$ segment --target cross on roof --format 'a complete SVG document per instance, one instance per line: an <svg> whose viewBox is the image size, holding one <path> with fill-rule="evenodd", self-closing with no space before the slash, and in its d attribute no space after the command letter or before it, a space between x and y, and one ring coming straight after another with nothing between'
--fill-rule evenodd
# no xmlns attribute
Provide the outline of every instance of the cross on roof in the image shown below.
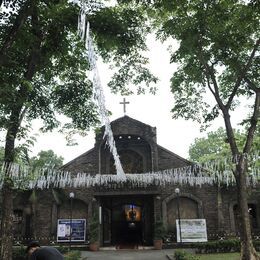
<svg viewBox="0 0 260 260"><path fill-rule="evenodd" d="M126 113L126 104L130 104L130 102L126 101L124 97L123 100L124 101L119 103L122 104L123 104L123 109L125 115Z"/></svg>

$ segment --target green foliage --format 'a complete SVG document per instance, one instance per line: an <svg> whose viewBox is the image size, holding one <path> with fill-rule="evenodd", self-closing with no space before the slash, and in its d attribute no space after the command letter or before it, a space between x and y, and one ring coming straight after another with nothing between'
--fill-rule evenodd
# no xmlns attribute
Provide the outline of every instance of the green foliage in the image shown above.
<svg viewBox="0 0 260 260"><path fill-rule="evenodd" d="M236 252L240 251L240 241L237 239L230 239L226 240L211 241L204 243L200 243L196 244L197 249L197 253L216 253L220 252L221 253Z"/></svg>
<svg viewBox="0 0 260 260"><path fill-rule="evenodd" d="M22 138L19 134L19 139L23 139L22 142L17 145L14 150L14 162L22 164L28 165L30 164L30 160L29 153L31 151L31 147L33 146L36 139L32 136L29 137L27 132ZM3 162L4 160L5 148L0 146L0 162Z"/></svg>
<svg viewBox="0 0 260 260"><path fill-rule="evenodd" d="M26 257L26 248L24 246L20 246L18 247L14 247L13 250L13 258L11 259L16 260L24 260L28 259Z"/></svg>
<svg viewBox="0 0 260 260"><path fill-rule="evenodd" d="M80 251L71 251L69 252L64 255L64 259L67 260L79 260L81 259L81 255Z"/></svg>
<svg viewBox="0 0 260 260"><path fill-rule="evenodd" d="M207 254L203 255L203 254L198 255L198 258L201 260L209 260L207 259L214 260L240 260L240 253L223 253L219 254L213 253L215 254Z"/></svg>
<svg viewBox="0 0 260 260"><path fill-rule="evenodd" d="M111 62L115 73L109 85L113 93L119 92L123 95L127 95L134 92L133 88L129 88L130 85L137 87L137 93L141 93L145 92L146 87L150 86L149 91L154 93L154 88L153 83L156 83L158 79L153 75L150 72L146 65L148 64L149 60L141 52L147 50L146 42L146 36L150 31L150 27L146 13L143 7L132 3L128 4L120 4L110 8L104 8L94 15L90 17L90 20L99 52L105 61Z"/></svg>
<svg viewBox="0 0 260 260"><path fill-rule="evenodd" d="M61 167L63 164L63 157L56 155L52 150L48 150L46 151L40 151L36 157L32 157L30 160L30 163L33 168L45 168L45 167L57 169Z"/></svg>
<svg viewBox="0 0 260 260"><path fill-rule="evenodd" d="M174 251L174 259L177 260L198 260L199 258L192 254L184 250L182 250L178 249Z"/></svg>
<svg viewBox="0 0 260 260"><path fill-rule="evenodd" d="M206 137L200 138L196 138L194 143L190 145L189 152L189 159L197 163L206 163L212 161L218 161L221 168L221 162L223 162L223 167L226 162L225 162L227 158L231 158L231 153L227 138L226 132L222 127L213 132L209 132ZM234 130L234 136L239 149L242 150L245 144L246 140L246 134L242 131ZM247 166L247 171L249 175L253 172L259 168L260 164L259 160L258 160L253 157L253 161L250 157L248 157ZM255 137L253 141L252 147L250 153L257 155L260 149L260 143L259 130L260 126L258 126Z"/></svg>
<svg viewBox="0 0 260 260"><path fill-rule="evenodd" d="M38 1L37 4L28 0L15 2L13 15L2 18L6 21L0 24L0 129L9 129L12 124L18 124L40 118L44 125L42 130L46 131L58 127L70 135L76 131L86 131L91 127L99 124L96 106L92 100L92 84L85 74L89 68L85 48L77 35L77 20L79 8L70 1L65 0L59 1ZM127 85L133 83L137 85L140 92L144 91L141 87L142 83L149 84L157 80L146 67L148 60L140 54L140 50L146 50L145 37L149 30L145 13L143 9L132 5L123 4L107 7L103 3L94 8L95 2L91 2L93 12L88 16L98 53L106 60L112 62L115 70L119 69L110 85L114 91L129 92ZM70 118L70 122L62 125L56 114L62 114ZM14 140L22 130L20 124L18 129L13 135ZM17 121L12 121L10 117L13 113Z"/></svg>
<svg viewBox="0 0 260 260"><path fill-rule="evenodd" d="M91 243L99 242L99 226L100 228L98 214L99 213L95 212L94 213L90 222L89 227L89 239Z"/></svg>
<svg viewBox="0 0 260 260"><path fill-rule="evenodd" d="M15 161L19 163L24 163L29 165L33 168L52 168L56 169L60 168L63 164L63 157L56 155L52 150L42 151L39 152L38 155L30 158L28 154L28 147L18 146L16 149L16 154ZM0 161L1 163L4 159L4 148L0 146Z"/></svg>
<svg viewBox="0 0 260 260"><path fill-rule="evenodd" d="M208 162L212 160L224 159L231 156L229 147L227 139L227 135L225 129L220 128L214 131L207 133L207 137L197 138L195 139L194 143L190 145L189 152L189 159L195 162L201 163ZM244 146L246 138L246 134L243 132L238 130L234 130L235 138L240 150ZM258 130L254 139L251 151L251 153L257 153L260 149L260 139L258 134L260 130ZM260 126L257 127L260 128Z"/></svg>
<svg viewBox="0 0 260 260"><path fill-rule="evenodd" d="M254 1L238 1L234 0L216 1L190 1L186 0L182 1L166 1L155 1L155 3L150 5L153 10L158 39L165 40L173 38L178 41L179 47L177 51L171 54L171 62L175 62L179 64L179 68L173 75L171 82L171 88L174 95L175 104L172 110L174 118L181 117L198 121L206 125L213 120L219 115L221 109L226 105L225 109L233 109L239 104L237 99L241 96L252 97L259 85L259 54L255 51L259 45L259 5ZM213 94L213 99L208 98L207 92Z"/></svg>
<svg viewBox="0 0 260 260"><path fill-rule="evenodd" d="M230 156L230 150L226 140L227 139L225 130L223 128L219 128L219 129L213 132L209 132L206 137L200 138L196 138L194 142L194 144L190 145L189 152L189 159L195 162L201 163L206 162L217 159L225 158L226 156Z"/></svg>
<svg viewBox="0 0 260 260"><path fill-rule="evenodd" d="M67 246L55 246L55 247L60 253L64 255L65 254L67 253L69 249L68 248Z"/></svg>
<svg viewBox="0 0 260 260"><path fill-rule="evenodd" d="M192 243L188 245L187 244L187 248L192 248L196 250L196 254L209 254L214 253L214 254L218 253L222 253L239 252L240 250L240 242L239 240L234 238L234 239L217 240L213 241L204 242L196 243ZM260 241L254 239L253 244L254 246L257 251L260 251ZM184 251L182 250L177 250L182 253Z"/></svg>
<svg viewBox="0 0 260 260"><path fill-rule="evenodd" d="M164 235L165 237L166 231L166 230L164 226L162 221L156 221L154 224L154 239L163 239Z"/></svg>
<svg viewBox="0 0 260 260"><path fill-rule="evenodd" d="M0 162L2 162L4 158L4 147L1 147L0 145Z"/></svg>
<svg viewBox="0 0 260 260"><path fill-rule="evenodd" d="M13 114L18 117L21 122L29 122L34 119L41 118L44 124L43 130L50 130L60 125L56 113L61 113L71 118L71 123L69 126L75 129L87 129L98 122L95 106L92 101L92 85L85 75L89 65L86 59L86 53L76 34L78 8L74 5L65 0L60 1L41 1L36 5L30 6L29 1L25 1L25 5L18 4L17 9L18 15L14 15L5 23L0 25L0 55L3 56L0 72L1 93L0 98L0 128L7 129L13 124L18 122L10 121L10 115ZM1 49L9 39L9 31L15 30L14 39L3 53ZM16 28L15 25L19 20L20 16L24 16L25 20L21 22L20 28ZM21 126L13 136L15 139L22 130ZM11 76L9 70L13 72Z"/></svg>

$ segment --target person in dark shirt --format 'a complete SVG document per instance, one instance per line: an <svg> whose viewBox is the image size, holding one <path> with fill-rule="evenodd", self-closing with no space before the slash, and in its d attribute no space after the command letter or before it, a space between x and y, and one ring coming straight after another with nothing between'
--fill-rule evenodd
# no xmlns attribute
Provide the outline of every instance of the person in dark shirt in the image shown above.
<svg viewBox="0 0 260 260"><path fill-rule="evenodd" d="M39 243L36 241L34 241L30 243L27 248L28 259L31 260L64 260L64 258L62 255L56 248L52 247L40 247Z"/></svg>

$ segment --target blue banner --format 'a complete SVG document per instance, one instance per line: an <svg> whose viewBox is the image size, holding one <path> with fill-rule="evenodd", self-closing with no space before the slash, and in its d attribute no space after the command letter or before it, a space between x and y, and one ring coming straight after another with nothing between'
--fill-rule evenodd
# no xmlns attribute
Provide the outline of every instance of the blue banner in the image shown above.
<svg viewBox="0 0 260 260"><path fill-rule="evenodd" d="M58 219L57 234L57 242L84 242L86 238L85 236L86 234L86 219Z"/></svg>

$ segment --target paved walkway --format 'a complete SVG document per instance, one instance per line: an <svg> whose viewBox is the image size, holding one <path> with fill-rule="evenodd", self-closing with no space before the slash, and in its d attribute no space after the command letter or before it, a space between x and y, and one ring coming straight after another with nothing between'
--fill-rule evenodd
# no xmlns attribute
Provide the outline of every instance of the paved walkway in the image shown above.
<svg viewBox="0 0 260 260"><path fill-rule="evenodd" d="M166 255L172 255L173 253L173 249L167 249L163 250L109 250L93 252L87 251L83 251L82 254L82 259L93 260L164 260L168 259Z"/></svg>

